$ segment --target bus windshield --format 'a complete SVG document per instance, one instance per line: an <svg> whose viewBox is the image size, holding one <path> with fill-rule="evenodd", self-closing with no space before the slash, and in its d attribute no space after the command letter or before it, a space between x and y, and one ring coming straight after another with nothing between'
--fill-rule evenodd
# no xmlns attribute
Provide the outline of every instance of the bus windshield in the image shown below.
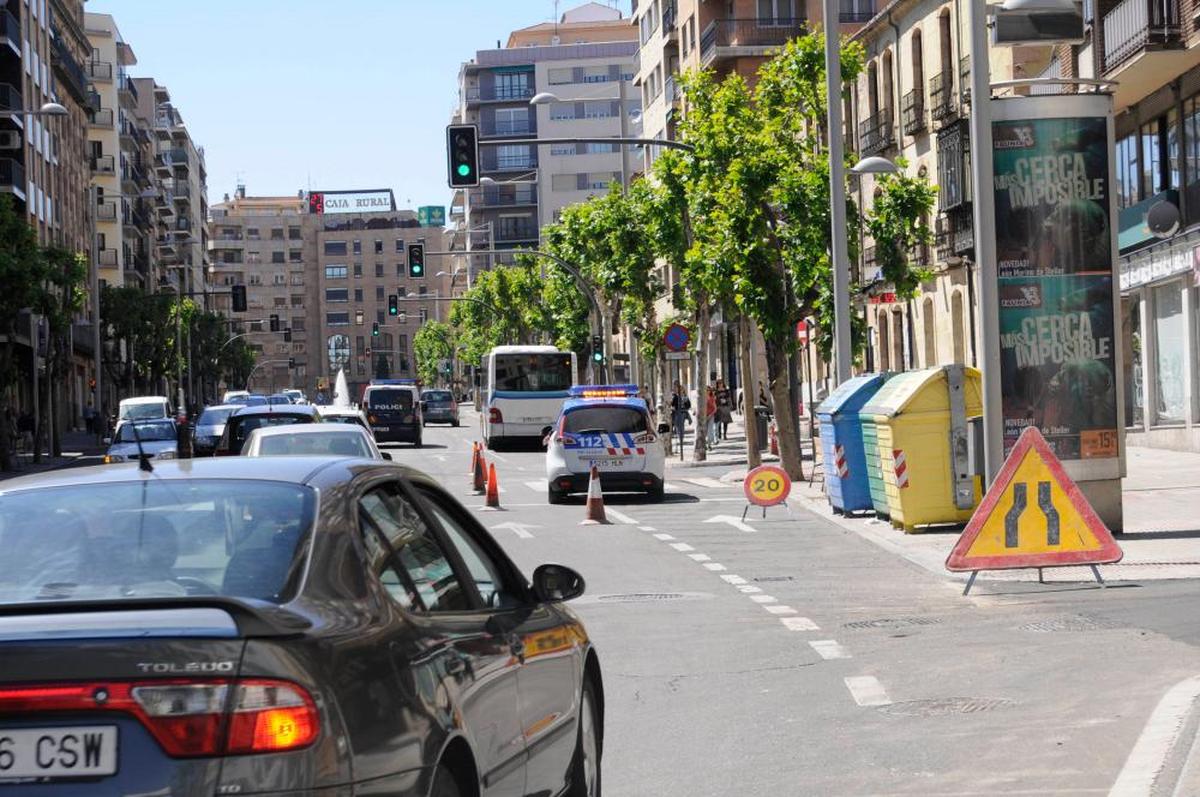
<svg viewBox="0 0 1200 797"><path fill-rule="evenodd" d="M573 384L571 357L569 353L496 354L494 358L495 380L494 388L498 391L521 392L535 392L568 391Z"/></svg>

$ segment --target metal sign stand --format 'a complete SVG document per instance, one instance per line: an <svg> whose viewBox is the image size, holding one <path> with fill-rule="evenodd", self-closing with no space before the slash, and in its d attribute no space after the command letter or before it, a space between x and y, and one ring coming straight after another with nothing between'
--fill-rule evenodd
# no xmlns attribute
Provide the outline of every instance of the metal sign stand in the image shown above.
<svg viewBox="0 0 1200 797"><path fill-rule="evenodd" d="M744 522L749 511L754 505L748 502L746 502L741 518L741 520ZM781 505L787 509L789 519L794 519L790 506L786 500L779 502L778 506ZM767 506L762 506L762 519L766 519Z"/></svg>
<svg viewBox="0 0 1200 797"><path fill-rule="evenodd" d="M984 571L978 570L971 571L962 594L964 596L969 595L978 574ZM1102 588L1107 588L1107 584L1103 579L1096 565L1089 565L1095 580ZM1045 567L1037 567L1038 573L1038 584L1045 584L1043 573Z"/></svg>

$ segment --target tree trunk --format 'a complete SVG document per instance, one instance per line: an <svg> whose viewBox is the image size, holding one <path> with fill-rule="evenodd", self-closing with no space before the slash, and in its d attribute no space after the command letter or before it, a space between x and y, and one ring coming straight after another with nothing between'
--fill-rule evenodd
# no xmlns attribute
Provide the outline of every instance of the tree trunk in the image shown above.
<svg viewBox="0 0 1200 797"><path fill-rule="evenodd" d="M762 459L757 431L757 424L754 411L755 395L753 388L751 357L751 337L753 328L744 314L739 319L739 360L741 373L740 378L742 397L742 402L746 439L746 449L749 468L756 468L762 464Z"/></svg>
<svg viewBox="0 0 1200 797"><path fill-rule="evenodd" d="M697 397L695 411L696 425L695 423L696 436L693 453L693 460L700 462L707 460L707 427L709 420L707 413L707 368L706 355L709 344L709 329L711 316L709 310L706 297L700 297L696 316L697 320L697 343L695 355L698 364L696 393Z"/></svg>
<svg viewBox="0 0 1200 797"><path fill-rule="evenodd" d="M781 465L793 481L801 481L804 477L801 455L797 440L796 429L796 408L790 395L788 377L788 360L786 347L767 338L766 345L769 385L773 400Z"/></svg>

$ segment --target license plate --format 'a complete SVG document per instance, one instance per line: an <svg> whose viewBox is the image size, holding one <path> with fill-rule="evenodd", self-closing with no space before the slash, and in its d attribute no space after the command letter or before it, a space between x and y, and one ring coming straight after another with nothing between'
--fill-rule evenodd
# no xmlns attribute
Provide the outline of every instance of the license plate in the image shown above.
<svg viewBox="0 0 1200 797"><path fill-rule="evenodd" d="M32 729L0 729L0 781L15 778L69 778L114 775L117 770L117 753L118 731L116 726L85 726Z"/></svg>
<svg viewBox="0 0 1200 797"><path fill-rule="evenodd" d="M379 432L390 432L390 427L375 426L377 427L373 427L374 431Z"/></svg>
<svg viewBox="0 0 1200 797"><path fill-rule="evenodd" d="M596 465L601 470L609 470L623 468L625 465L625 460L623 459L601 458L592 460L591 463Z"/></svg>

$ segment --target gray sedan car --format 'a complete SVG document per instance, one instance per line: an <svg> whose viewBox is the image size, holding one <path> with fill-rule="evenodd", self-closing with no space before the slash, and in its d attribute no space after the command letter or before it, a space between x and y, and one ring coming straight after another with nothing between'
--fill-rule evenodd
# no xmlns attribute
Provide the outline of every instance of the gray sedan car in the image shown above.
<svg viewBox="0 0 1200 797"><path fill-rule="evenodd" d="M178 433L176 424L171 420L153 420L151 421L127 421L121 424L104 457L104 462L108 464L132 461L138 461L143 454L148 459L174 459L177 455L178 443L177 439Z"/></svg>
<svg viewBox="0 0 1200 797"><path fill-rule="evenodd" d="M205 459L157 463L147 472L135 464L58 471L6 481L0 487L0 662L0 783L44 795L397 795L402 796L599 795L604 702L598 657L580 620L562 603L583 593L582 577L561 565L541 565L529 583L482 526L433 480L414 470L378 460L285 457Z"/></svg>

